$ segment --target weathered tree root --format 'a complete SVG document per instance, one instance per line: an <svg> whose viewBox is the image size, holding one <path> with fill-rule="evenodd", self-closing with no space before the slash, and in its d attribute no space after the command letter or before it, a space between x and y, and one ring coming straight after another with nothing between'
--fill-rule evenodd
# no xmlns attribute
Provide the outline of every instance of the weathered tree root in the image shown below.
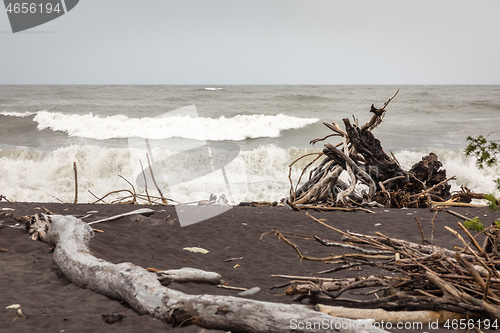
<svg viewBox="0 0 500 333"><path fill-rule="evenodd" d="M380 124L385 114L387 105L397 94L399 90L378 110L373 105L370 111L375 114L364 126L358 126L358 120L354 118L354 124L348 119L343 119L344 131L337 123L323 124L335 133L322 138L311 141L313 144L333 136L342 136L342 142L336 145L325 143L323 150L315 159L304 168L295 187L289 175L291 185L290 196L287 201L293 209L307 209L311 207L334 207L357 206L375 203L387 207L427 207L432 206L434 202L443 202L451 198L449 181L446 177L446 173L436 154L432 153L424 157L408 171L403 170L394 156L389 156L383 149L379 140L372 134L372 130ZM299 186L303 176L308 168L312 168L309 175L309 179ZM339 179L342 173L347 173L349 177L348 184ZM368 191L358 189L359 183L368 186ZM468 194L463 196L465 200L474 197ZM453 197L457 200L462 200L460 195ZM290 168L298 161L302 157L291 163ZM313 168L314 163L319 164Z"/></svg>
<svg viewBox="0 0 500 333"><path fill-rule="evenodd" d="M334 317L317 311L306 305L291 304L292 305L258 301L235 297L204 295L190 295L162 286L154 273L130 263L113 264L93 256L89 249L90 240L93 236L93 231L88 224L72 216L50 215L42 215L32 219L37 223L28 227L31 236L55 246L54 261L67 278L78 286L87 288L116 300L124 301L140 314L147 314L176 325L188 325L193 324L207 328L229 330L233 332L291 332L293 323L327 322L339 328L337 332L387 332L375 327L366 326L359 322L348 319ZM296 325L294 332L310 332L309 327Z"/></svg>

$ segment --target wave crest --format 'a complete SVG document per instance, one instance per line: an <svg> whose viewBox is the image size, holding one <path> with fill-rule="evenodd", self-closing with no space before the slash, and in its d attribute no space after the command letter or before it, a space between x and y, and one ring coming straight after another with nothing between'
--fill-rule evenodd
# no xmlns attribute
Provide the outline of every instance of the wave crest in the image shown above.
<svg viewBox="0 0 500 333"><path fill-rule="evenodd" d="M38 130L50 129L54 131L61 131L66 133L70 136L101 140L136 137L147 139L165 139L175 137L189 139L219 141L229 140L238 141L248 139L267 137L273 138L279 137L281 132L285 130L301 128L317 122L320 119L312 118L303 118L292 116L287 116L282 114L274 115L255 114L251 115L239 115L229 118L222 116L218 118L194 117L178 115L174 116L150 118L132 118L122 115L116 115L104 117L97 116L90 113L85 115L65 114L55 112L39 111L33 120L38 123Z"/></svg>

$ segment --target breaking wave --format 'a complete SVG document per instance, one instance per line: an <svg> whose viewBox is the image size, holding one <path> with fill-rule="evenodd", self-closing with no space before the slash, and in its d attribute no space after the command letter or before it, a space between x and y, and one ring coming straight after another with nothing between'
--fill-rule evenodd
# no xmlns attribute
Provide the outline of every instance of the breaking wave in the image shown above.
<svg viewBox="0 0 500 333"><path fill-rule="evenodd" d="M124 115L99 116L89 113L84 115L66 114L57 112L39 111L33 119L38 125L38 130L49 129L53 131L61 131L66 133L71 137L78 137L90 139L104 140L116 138L126 138L135 137L147 139L164 139L176 137L188 139L218 141L230 140L237 141L248 139L268 137L273 138L279 137L282 131L301 128L320 121L315 118L303 118L292 116L287 116L282 114L274 115L255 114L251 115L239 115L229 118L222 116L218 118L196 117L181 115L162 117L131 118Z"/></svg>

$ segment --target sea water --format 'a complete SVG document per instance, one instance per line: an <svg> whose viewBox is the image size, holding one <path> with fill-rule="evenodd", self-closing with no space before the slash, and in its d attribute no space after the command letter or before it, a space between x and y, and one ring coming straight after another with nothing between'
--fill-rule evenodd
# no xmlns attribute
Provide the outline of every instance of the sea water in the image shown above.
<svg viewBox="0 0 500 333"><path fill-rule="evenodd" d="M0 86L0 194L12 201L45 202L73 202L75 193L75 178L73 163L77 165L79 202L92 202L112 191L124 189L157 196L156 185L169 198L177 202L191 202L208 199L213 194L226 197L232 205L242 201L278 201L290 193L290 177L295 183L302 169L315 155L300 160L289 173L289 165L300 156L321 151L324 142L338 143L339 137L330 137L311 146L311 140L333 134L323 123L337 122L342 129L344 118L364 124L373 115L369 111L372 104L379 108L400 88L399 92L389 105L383 121L373 132L386 151L394 154L404 169L408 169L431 151L439 156L449 177L456 176L452 190L458 190L461 184L477 192L497 194L493 180L500 175L500 166L478 169L475 159L464 154L467 136L488 135L492 139L499 139L498 127L500 123L500 86L128 86Z"/></svg>

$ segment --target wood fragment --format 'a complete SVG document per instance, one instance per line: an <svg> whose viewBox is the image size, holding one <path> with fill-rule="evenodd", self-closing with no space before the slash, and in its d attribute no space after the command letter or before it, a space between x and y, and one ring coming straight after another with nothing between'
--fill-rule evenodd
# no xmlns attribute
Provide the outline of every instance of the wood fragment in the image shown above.
<svg viewBox="0 0 500 333"><path fill-rule="evenodd" d="M186 282L205 283L216 284L220 284L222 277L220 274L213 272L208 272L203 270L191 268L183 268L185 269L165 270L161 270L154 272L160 277L165 277L170 279L171 281L184 283Z"/></svg>
<svg viewBox="0 0 500 333"><path fill-rule="evenodd" d="M421 236L422 243L424 246L426 242L427 242L424 236L424 233L422 228L421 223L419 219L415 217L415 219L419 228Z"/></svg>
<svg viewBox="0 0 500 333"><path fill-rule="evenodd" d="M149 168L152 180L162 200L162 203L166 205L168 203L164 196L155 179L149 156L149 154L146 154Z"/></svg>
<svg viewBox="0 0 500 333"><path fill-rule="evenodd" d="M91 222L90 222L86 224L91 225L98 223L107 222L118 219L124 217L134 215L140 215L149 216L153 214L154 214L154 210L147 208L142 208L133 211L121 214Z"/></svg>
<svg viewBox="0 0 500 333"><path fill-rule="evenodd" d="M217 287L219 288L232 290L241 291L245 291L249 289L246 288L230 286L222 284L218 284Z"/></svg>
<svg viewBox="0 0 500 333"><path fill-rule="evenodd" d="M395 325L406 322L417 323L422 323L422 328L425 329L428 325L428 323L438 321L441 326L447 321L453 320L468 319L468 315L445 311L432 311L428 310L410 311L388 311L381 309L360 309L348 308L337 306L332 306L317 304L315 307L318 311L327 313L332 316L346 317L352 319L361 319L370 318L377 322L391 323Z"/></svg>
<svg viewBox="0 0 500 333"><path fill-rule="evenodd" d="M74 175L75 183L75 189L74 204L77 204L78 202L78 182L77 171L77 167L76 162L73 162Z"/></svg>
<svg viewBox="0 0 500 333"><path fill-rule="evenodd" d="M462 219L465 221L469 220L471 219L467 217L454 211L447 209L446 211L447 213Z"/></svg>

